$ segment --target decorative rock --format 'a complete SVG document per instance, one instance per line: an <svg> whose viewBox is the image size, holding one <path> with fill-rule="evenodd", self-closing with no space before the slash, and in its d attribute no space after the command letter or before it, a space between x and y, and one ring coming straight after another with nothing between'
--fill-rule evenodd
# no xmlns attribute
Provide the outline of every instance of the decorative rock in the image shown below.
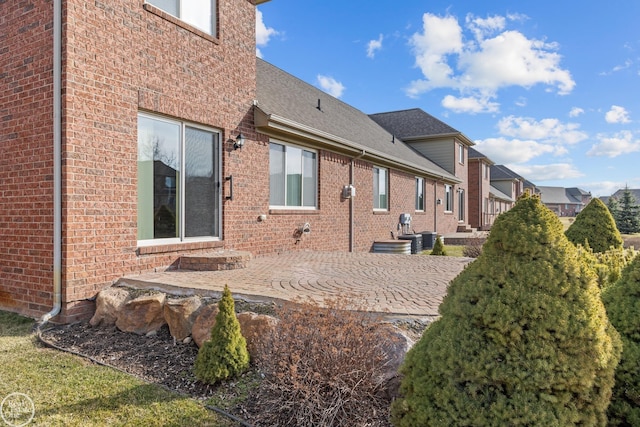
<svg viewBox="0 0 640 427"><path fill-rule="evenodd" d="M217 304L210 304L201 308L193 324L191 334L197 346L201 347L206 340L210 339L212 326L215 324L215 319L219 311Z"/></svg>
<svg viewBox="0 0 640 427"><path fill-rule="evenodd" d="M387 323L383 323L379 325L377 333L384 345L383 347L386 354L386 360L384 366L384 370L380 378L380 384L385 385L381 388L387 393L387 397L392 399L397 397L401 379L398 373L399 369L405 358L406 354L414 344L413 340L404 334L402 330L391 324Z"/></svg>
<svg viewBox="0 0 640 427"><path fill-rule="evenodd" d="M128 290L118 287L109 287L99 292L96 299L96 311L90 321L90 325L95 327L100 325L111 326L116 323L119 313L123 305L130 297Z"/></svg>
<svg viewBox="0 0 640 427"><path fill-rule="evenodd" d="M153 330L148 332L144 335L147 337L153 337L157 336L157 331L155 330Z"/></svg>
<svg viewBox="0 0 640 427"><path fill-rule="evenodd" d="M258 344L265 334L277 326L278 319L272 316L250 312L238 313L237 317L240 324L242 335L244 336L247 343L247 349L252 359L256 357L259 346Z"/></svg>
<svg viewBox="0 0 640 427"><path fill-rule="evenodd" d="M131 332L142 335L146 334L151 331L158 331L166 322L163 315L163 307L166 299L166 295L162 293L156 293L154 294L141 296L126 302L122 307L119 315L116 321L116 325L122 332Z"/></svg>
<svg viewBox="0 0 640 427"><path fill-rule="evenodd" d="M183 340L191 334L191 330L198 311L202 304L200 298L196 296L178 299L167 299L164 305L164 317L169 327L171 335L177 340Z"/></svg>
<svg viewBox="0 0 640 427"><path fill-rule="evenodd" d="M192 339L193 338L189 336L185 338L184 337L183 344L187 344L191 343Z"/></svg>

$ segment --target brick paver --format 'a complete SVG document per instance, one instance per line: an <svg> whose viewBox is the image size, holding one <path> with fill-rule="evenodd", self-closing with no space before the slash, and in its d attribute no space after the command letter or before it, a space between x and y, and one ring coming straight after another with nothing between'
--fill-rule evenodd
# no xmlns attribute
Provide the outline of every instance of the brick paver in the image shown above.
<svg viewBox="0 0 640 427"><path fill-rule="evenodd" d="M339 295L347 296L353 303L354 308L396 315L427 316L436 316L450 281L472 260L467 258L414 255L403 255L359 253L313 252L299 252L252 259L245 269L209 272L193 271L168 271L124 277L120 282L139 287L159 289L186 294L195 293L200 294L219 293L227 283L234 295L252 299L269 298L291 300L297 297L309 298L320 303L324 300Z"/></svg>

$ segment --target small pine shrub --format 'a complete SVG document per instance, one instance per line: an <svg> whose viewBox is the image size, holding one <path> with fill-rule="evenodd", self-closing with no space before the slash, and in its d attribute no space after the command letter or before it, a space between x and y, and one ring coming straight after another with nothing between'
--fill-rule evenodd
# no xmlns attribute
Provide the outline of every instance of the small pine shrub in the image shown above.
<svg viewBox="0 0 640 427"><path fill-rule="evenodd" d="M237 376L249 367L249 356L246 341L241 332L240 325L235 313L235 305L229 288L225 285L222 296L218 304L219 312L216 317L216 321L211 331L211 339L204 342L197 355L194 366L194 374L200 381L211 384Z"/></svg>
<svg viewBox="0 0 640 427"><path fill-rule="evenodd" d="M273 427L282 426L349 426L379 425L380 420L387 420L390 401L382 391L382 377L384 365L387 361L384 342L376 331L377 319L372 318L370 313L344 310L349 302L343 298L325 302L323 308L312 302L296 304L287 302L277 310L278 324L259 344L257 364L265 376L255 400L259 417L257 425Z"/></svg>
<svg viewBox="0 0 640 427"><path fill-rule="evenodd" d="M567 237L574 245L584 244L586 240L595 253L601 253L613 248L622 248L623 241L614 219L606 205L599 198L594 198L577 216L575 220L568 228L565 233Z"/></svg>
<svg viewBox="0 0 640 427"><path fill-rule="evenodd" d="M620 352L619 336L608 320L593 272L581 263L576 248L565 238L560 220L535 197L524 195L513 208L497 217L481 255L453 280L439 309L441 317L430 325L407 355L401 370L403 376L399 398L392 404L392 423L398 427L441 426L604 426L614 375Z"/></svg>
<svg viewBox="0 0 640 427"><path fill-rule="evenodd" d="M439 236L437 237L430 255L442 256L446 256L447 254L441 239Z"/></svg>
<svg viewBox="0 0 640 427"><path fill-rule="evenodd" d="M640 305L638 301L640 294L640 256L636 256L623 271L621 279L603 292L603 301L606 307L611 322L621 335L623 346L622 357L615 374L615 384L611 404L608 411L609 417L609 425L614 426L640 426Z"/></svg>

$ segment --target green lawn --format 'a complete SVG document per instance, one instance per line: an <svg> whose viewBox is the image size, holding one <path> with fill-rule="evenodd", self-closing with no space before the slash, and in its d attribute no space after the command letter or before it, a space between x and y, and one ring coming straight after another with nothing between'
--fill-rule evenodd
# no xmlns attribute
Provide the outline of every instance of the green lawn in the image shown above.
<svg viewBox="0 0 640 427"><path fill-rule="evenodd" d="M96 365L74 356L42 347L32 332L33 320L0 311L0 402L12 393L25 393L35 404L35 417L30 425L45 426L221 426L231 427L235 426L208 410L195 400L172 393L156 385L152 385L112 369Z"/></svg>
<svg viewBox="0 0 640 427"><path fill-rule="evenodd" d="M463 254L464 246L458 245L444 245L445 253L446 251L447 256L459 257L463 257L464 255ZM426 250L421 253L425 255L430 255L432 251L433 250Z"/></svg>

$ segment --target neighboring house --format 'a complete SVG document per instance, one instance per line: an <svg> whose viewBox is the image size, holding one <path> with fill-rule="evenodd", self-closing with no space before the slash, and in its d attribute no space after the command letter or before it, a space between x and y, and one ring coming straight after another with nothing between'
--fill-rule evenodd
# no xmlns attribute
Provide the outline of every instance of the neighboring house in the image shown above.
<svg viewBox="0 0 640 427"><path fill-rule="evenodd" d="M495 163L488 158L488 157L469 146L468 153L468 173L469 201L468 205L469 213L469 223L471 227L480 230L489 230L495 218L495 211L496 205L495 200L496 190L491 188L490 177L491 166Z"/></svg>
<svg viewBox="0 0 640 427"><path fill-rule="evenodd" d="M77 0L35 0L31 2L0 1L0 122L2 197L0 201L0 308L31 316L56 315L59 302L58 321L66 322L92 314L95 294L124 275L163 270L177 264L181 256L225 249L246 250L258 255L299 250L370 251L373 242L399 232L400 214L411 214L410 230L449 233L466 220L467 147L473 144L459 132L423 135L405 144L396 133L386 131L364 114L255 57L255 5L264 1L217 2L213 0L123 0L116 2ZM429 144L444 151L434 161L429 160Z"/></svg>
<svg viewBox="0 0 640 427"><path fill-rule="evenodd" d="M619 203L622 199L624 193L627 189L620 189L610 196L604 196L599 198L603 201L606 205L611 197L616 198ZM630 192L634 199L636 204L640 204L640 189L629 189L627 190Z"/></svg>
<svg viewBox="0 0 640 427"><path fill-rule="evenodd" d="M491 185L514 201L518 199L523 193L525 189L524 185L526 180L510 169L503 165L492 165L490 171Z"/></svg>
<svg viewBox="0 0 640 427"><path fill-rule="evenodd" d="M443 201L447 215L445 217L446 227L455 230L466 230L469 224L468 205L468 150L474 143L462 133L420 109L413 109L372 114L369 116L394 136L404 141L418 153L432 161L460 181L457 185L451 184L445 184L445 197Z"/></svg>
<svg viewBox="0 0 640 427"><path fill-rule="evenodd" d="M571 188L544 186L539 186L541 200L545 205L559 216L575 216L591 201L591 193L577 188Z"/></svg>
<svg viewBox="0 0 640 427"><path fill-rule="evenodd" d="M269 227L263 231L263 239L253 245L270 244L269 251L295 250L287 231L295 224L309 223L313 232L300 246L313 250L370 251L375 240L386 239L401 232L399 220L401 214L411 215L410 231L436 231L443 234L455 231L455 225L448 222L447 204L437 202L446 199L448 192L462 180L415 151L407 144L381 127L367 115L267 62L257 59L257 104L255 110L255 123L265 160L269 158L269 168L256 168L256 181L263 174L271 176L260 193L268 195L268 203L259 203L269 215ZM302 170L291 167L289 160L294 158ZM355 196L350 192L344 188L355 188Z"/></svg>

